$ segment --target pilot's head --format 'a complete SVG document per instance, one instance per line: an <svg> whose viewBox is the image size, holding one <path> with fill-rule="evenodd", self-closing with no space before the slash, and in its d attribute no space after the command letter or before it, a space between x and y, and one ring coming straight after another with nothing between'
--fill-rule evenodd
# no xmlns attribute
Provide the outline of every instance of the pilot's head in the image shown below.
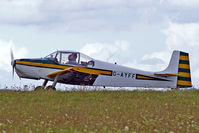
<svg viewBox="0 0 199 133"><path fill-rule="evenodd" d="M76 61L77 57L77 54L76 53L72 53L68 56L68 60L71 61Z"/></svg>

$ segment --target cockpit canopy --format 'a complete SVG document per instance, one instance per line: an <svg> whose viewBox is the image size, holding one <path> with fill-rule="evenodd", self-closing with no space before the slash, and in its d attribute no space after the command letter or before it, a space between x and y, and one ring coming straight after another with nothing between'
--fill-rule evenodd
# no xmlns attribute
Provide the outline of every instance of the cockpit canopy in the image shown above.
<svg viewBox="0 0 199 133"><path fill-rule="evenodd" d="M95 63L93 59L90 57L83 54L79 52L67 51L58 51L54 52L47 56L45 58L55 61L57 63L64 65L79 65L84 66L93 67Z"/></svg>

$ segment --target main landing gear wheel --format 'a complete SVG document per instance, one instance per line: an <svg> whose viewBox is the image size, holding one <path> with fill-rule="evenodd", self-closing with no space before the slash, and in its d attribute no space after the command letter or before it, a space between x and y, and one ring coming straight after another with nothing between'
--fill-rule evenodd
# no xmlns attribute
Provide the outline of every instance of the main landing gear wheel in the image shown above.
<svg viewBox="0 0 199 133"><path fill-rule="evenodd" d="M49 86L48 87L47 85L46 90L56 90L56 88L51 85Z"/></svg>
<svg viewBox="0 0 199 133"><path fill-rule="evenodd" d="M45 89L41 86L37 86L34 90L35 91L42 90Z"/></svg>

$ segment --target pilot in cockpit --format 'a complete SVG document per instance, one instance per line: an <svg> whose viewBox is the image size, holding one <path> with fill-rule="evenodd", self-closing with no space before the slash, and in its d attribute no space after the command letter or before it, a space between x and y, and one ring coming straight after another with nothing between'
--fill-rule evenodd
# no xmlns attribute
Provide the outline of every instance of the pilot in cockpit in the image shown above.
<svg viewBox="0 0 199 133"><path fill-rule="evenodd" d="M68 56L68 60L67 64L79 65L78 64L76 60L77 58L77 53L72 53Z"/></svg>

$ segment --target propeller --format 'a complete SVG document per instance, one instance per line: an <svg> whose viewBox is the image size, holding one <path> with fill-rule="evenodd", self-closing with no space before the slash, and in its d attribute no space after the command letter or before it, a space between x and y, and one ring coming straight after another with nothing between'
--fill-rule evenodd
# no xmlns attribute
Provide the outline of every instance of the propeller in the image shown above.
<svg viewBox="0 0 199 133"><path fill-rule="evenodd" d="M14 78L14 73L16 62L15 63L13 52L11 48L11 59L12 71L12 78Z"/></svg>

